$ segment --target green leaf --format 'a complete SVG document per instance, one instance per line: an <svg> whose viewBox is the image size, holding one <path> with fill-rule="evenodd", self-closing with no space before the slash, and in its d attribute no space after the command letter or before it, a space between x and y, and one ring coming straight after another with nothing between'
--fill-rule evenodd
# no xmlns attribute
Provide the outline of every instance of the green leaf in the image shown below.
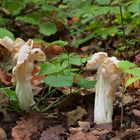
<svg viewBox="0 0 140 140"><path fill-rule="evenodd" d="M43 34L44 35L50 36L51 35L56 33L57 32L57 28L55 24L51 22L46 22L48 23L40 23L39 26L39 32Z"/></svg>
<svg viewBox="0 0 140 140"><path fill-rule="evenodd" d="M91 33L85 37L85 38L73 41L72 44L74 47L77 47L82 44L86 42L95 37L96 37L95 33L93 33L95 32Z"/></svg>
<svg viewBox="0 0 140 140"><path fill-rule="evenodd" d="M47 47L51 46L52 45L57 45L55 44L62 46L63 47L67 45L68 43L68 42L61 40L56 40L58 41L54 41L46 46Z"/></svg>
<svg viewBox="0 0 140 140"><path fill-rule="evenodd" d="M78 86L88 89L91 88L95 88L96 81L94 80L95 81L91 80L93 81L82 78L78 78L78 84L77 82Z"/></svg>
<svg viewBox="0 0 140 140"><path fill-rule="evenodd" d="M2 38L6 36L11 37L9 38L14 39L14 34L7 29L5 28L0 28L0 38Z"/></svg>
<svg viewBox="0 0 140 140"><path fill-rule="evenodd" d="M55 76L48 76L44 78L43 82L44 82L50 86L57 87L63 87L68 86L66 87L72 86L73 82L73 76L67 75L68 76L62 75L59 75Z"/></svg>
<svg viewBox="0 0 140 140"><path fill-rule="evenodd" d="M18 100L16 95L15 91L8 89L8 90L4 88L0 88L0 92L1 91L12 101L17 101Z"/></svg>
<svg viewBox="0 0 140 140"><path fill-rule="evenodd" d="M23 21L30 24L34 25L38 25L40 23L38 21L31 17L25 16L18 16L18 18L17 16L15 20L18 20Z"/></svg>
<svg viewBox="0 0 140 140"><path fill-rule="evenodd" d="M110 3L110 0L95 0L98 4L102 5L106 5Z"/></svg>
<svg viewBox="0 0 140 140"><path fill-rule="evenodd" d="M63 63L62 64L60 63L53 64L47 63L49 64L42 64L41 67L41 73L40 71L39 75L49 74L48 75L61 73L61 72L68 66Z"/></svg>
<svg viewBox="0 0 140 140"><path fill-rule="evenodd" d="M6 95L11 99L9 100L16 101L17 101L17 97L15 91L9 90L7 92L6 90Z"/></svg>
<svg viewBox="0 0 140 140"><path fill-rule="evenodd" d="M0 25L4 25L8 23L8 19L4 18L0 16Z"/></svg>
<svg viewBox="0 0 140 140"><path fill-rule="evenodd" d="M126 68L125 73L128 73L133 75L134 76L140 76L140 67L135 67L137 68L127 69Z"/></svg>
<svg viewBox="0 0 140 140"><path fill-rule="evenodd" d="M46 3L44 3L42 7L41 6L42 10L50 11L58 9L54 6L50 5Z"/></svg>
<svg viewBox="0 0 140 140"><path fill-rule="evenodd" d="M135 67L135 64L128 61L121 61L117 63L117 66L123 70Z"/></svg>
<svg viewBox="0 0 140 140"><path fill-rule="evenodd" d="M7 0L3 1L3 7L2 8L6 9L9 14L11 15L15 15L19 14L21 10L25 7L25 3L20 0L16 0L12 1L10 0Z"/></svg>
<svg viewBox="0 0 140 140"><path fill-rule="evenodd" d="M140 80L140 76L138 77L133 77L128 79L125 85L125 89L126 88L133 83L138 80Z"/></svg>
<svg viewBox="0 0 140 140"><path fill-rule="evenodd" d="M80 56L73 56L69 58L69 63L72 64L79 66L81 66L82 62L82 58L81 60Z"/></svg>

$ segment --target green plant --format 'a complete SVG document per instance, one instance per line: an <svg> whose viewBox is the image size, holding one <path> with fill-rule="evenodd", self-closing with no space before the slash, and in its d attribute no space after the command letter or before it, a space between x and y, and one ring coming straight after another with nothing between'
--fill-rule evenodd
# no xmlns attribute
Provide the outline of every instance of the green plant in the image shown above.
<svg viewBox="0 0 140 140"><path fill-rule="evenodd" d="M73 53L67 54L68 53L64 53L52 59L51 62L46 62L41 65L41 70L40 75L48 75L43 79L43 83L44 82L50 86L57 87L62 87L67 86L69 87L73 85L74 83L73 79L76 77L77 77L77 82L76 84L81 87L85 87L90 88L94 87L95 82L90 81L79 77L78 76L81 71L82 67L84 67L84 63L86 62L86 58L82 58L78 55ZM92 84L89 83L91 82Z"/></svg>
<svg viewBox="0 0 140 140"><path fill-rule="evenodd" d="M119 61L121 62L117 62L119 63L117 64L119 68L121 68L124 72L125 75L130 74L133 76L127 80L125 84L125 89L131 84L138 80L140 80L140 67L136 67L136 65L135 64L128 61Z"/></svg>
<svg viewBox="0 0 140 140"><path fill-rule="evenodd" d="M121 101L122 105L121 112L121 127L123 127L123 110L124 112L123 104L124 100L123 102L124 98L124 94L128 86L135 82L135 81L140 80L140 67L135 67L137 66L133 63L128 61L121 61L117 63L118 67L123 70L124 74L124 78L125 77L129 74L130 74L133 76L126 81L124 86L125 86L123 90L122 91L122 97Z"/></svg>
<svg viewBox="0 0 140 140"><path fill-rule="evenodd" d="M51 3L47 2L48 1L36 0L15 0L14 2L11 0L3 0L0 2L1 6L0 19L1 30L3 30L3 35L1 32L0 37L8 36L11 37L11 33L13 37L15 33L18 36L20 36L20 32L17 31L17 23L21 22L27 25L31 25L37 27L39 33L45 36L49 36L56 33L58 29L56 28L58 28L56 24L59 23L61 23L61 25L65 24L65 16L66 15L62 14L61 8L59 8L58 9L57 4L59 5L59 0L55 1L56 2L51 1Z"/></svg>
<svg viewBox="0 0 140 140"><path fill-rule="evenodd" d="M7 107L7 110L9 111L18 112L16 113L20 114L22 113L22 109L21 111L19 104L18 99L14 90L11 89L11 87L5 87L7 88L4 87L2 88L0 88L0 91L4 93L7 98L9 99L9 103Z"/></svg>
<svg viewBox="0 0 140 140"><path fill-rule="evenodd" d="M70 93L68 96L62 95L59 97L51 104L46 107L42 107L44 108L40 110L43 112L44 112L48 111L51 108L55 107L62 102L74 94L75 94L83 88L87 89L95 87L96 81L90 80L83 78L80 77L80 73L83 71L84 65L87 60L87 58L82 58L78 55L74 53L64 53L55 57L49 62L45 62L42 64L41 65L41 70L39 74L40 75L45 75L44 80L43 78L42 83L49 85L49 89L47 92L47 94L42 93L41 98L41 100L45 100L45 98L48 98L55 94L57 94L57 90L55 89L62 87L67 87L70 89ZM71 90L72 87L75 87L75 91Z"/></svg>

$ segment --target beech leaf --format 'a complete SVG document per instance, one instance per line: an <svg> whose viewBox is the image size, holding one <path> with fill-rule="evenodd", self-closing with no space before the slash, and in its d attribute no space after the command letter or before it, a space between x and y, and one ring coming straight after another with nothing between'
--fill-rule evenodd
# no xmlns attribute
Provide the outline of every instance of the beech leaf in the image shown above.
<svg viewBox="0 0 140 140"><path fill-rule="evenodd" d="M43 34L44 35L50 36L51 35L56 33L57 32L57 28L55 24L51 22L46 22L48 23L43 23L39 25L39 32Z"/></svg>

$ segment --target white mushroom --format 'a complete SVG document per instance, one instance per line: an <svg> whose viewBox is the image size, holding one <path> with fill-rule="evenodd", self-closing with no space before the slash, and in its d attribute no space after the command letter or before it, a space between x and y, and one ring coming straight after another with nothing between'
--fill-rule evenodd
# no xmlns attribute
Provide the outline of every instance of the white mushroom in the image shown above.
<svg viewBox="0 0 140 140"><path fill-rule="evenodd" d="M13 72L14 76L17 81L16 89L16 93L20 104L21 109L25 110L30 108L31 106L35 105L35 102L33 98L32 86L30 81L32 77L32 74L34 63L35 60L40 61L44 61L46 57L45 58L45 54L41 49L37 48L32 49L32 40L28 40L20 49L18 53L17 59L17 63L15 67L13 68Z"/></svg>
<svg viewBox="0 0 140 140"><path fill-rule="evenodd" d="M21 46L26 43L25 42L25 41L20 38L18 38L14 41L10 38L6 36L4 38L0 39L0 44L4 46L4 47L8 49L8 51L12 53L13 51L14 53L15 49L19 48L18 49L21 47L19 46Z"/></svg>
<svg viewBox="0 0 140 140"><path fill-rule="evenodd" d="M30 81L32 77L32 73L34 65L34 61L44 61L46 58L45 54L41 49L37 48L32 48L33 44L33 41L30 39L26 42L20 38L18 38L14 41L8 37L4 37L3 39L0 39L0 44L7 48L10 53L11 53L15 67L13 69L13 76L16 81L17 81L16 88L16 92L19 102L21 109L26 110L30 108L31 106L35 105L35 102L33 96L31 81Z"/></svg>
<svg viewBox="0 0 140 140"><path fill-rule="evenodd" d="M116 65L119 60L118 61L116 57L108 57L106 53L102 52L94 53L90 61L88 61L87 66L87 68L96 67L98 68L97 75L96 93L95 97L94 116L94 122L97 124L107 123L112 122L113 106L113 100L114 94L116 90L120 83L123 76L123 73Z"/></svg>
<svg viewBox="0 0 140 140"><path fill-rule="evenodd" d="M10 38L6 36L7 37L5 37L1 39L0 40L0 44L4 46L11 54L13 58L13 63L16 63L16 60L18 55L17 51L18 52L21 46L25 44L25 41L20 38L18 38L14 41Z"/></svg>

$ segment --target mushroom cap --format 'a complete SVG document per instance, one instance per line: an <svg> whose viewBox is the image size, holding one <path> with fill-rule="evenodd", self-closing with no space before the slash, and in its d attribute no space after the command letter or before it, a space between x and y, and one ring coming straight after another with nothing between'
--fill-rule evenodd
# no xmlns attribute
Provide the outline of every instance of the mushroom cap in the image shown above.
<svg viewBox="0 0 140 140"><path fill-rule="evenodd" d="M93 54L91 58L87 63L86 68L89 69L93 67L97 68L102 64L104 60L108 58L108 54L104 52L99 52L94 54Z"/></svg>
<svg viewBox="0 0 140 140"><path fill-rule="evenodd" d="M39 48L33 48L30 53L30 60L33 61L45 61L46 57L45 53Z"/></svg>
<svg viewBox="0 0 140 140"><path fill-rule="evenodd" d="M15 53L19 50L21 46L22 46L26 43L23 39L19 38L17 38L14 42L13 47L14 51L13 49L14 53Z"/></svg>
<svg viewBox="0 0 140 140"><path fill-rule="evenodd" d="M118 83L123 76L123 71L122 70L118 68L117 63L120 61L115 57L110 57L105 60L100 68L99 72L102 72L103 73L105 78L109 80L109 81L112 85L113 86L118 85Z"/></svg>
<svg viewBox="0 0 140 140"><path fill-rule="evenodd" d="M32 40L28 40L24 45L20 47L19 51L15 54L14 58L16 62L15 61L16 65L13 69L13 73L15 77L17 71L20 67L20 66L26 62L26 61L30 61L28 60L29 56L29 55L31 51L33 43L32 44L33 41Z"/></svg>
<svg viewBox="0 0 140 140"><path fill-rule="evenodd" d="M18 77L15 75L25 72L25 69L27 70L26 73L27 72L29 77L31 77L31 73L33 68L33 64L35 60L38 61L44 61L46 58L46 56L44 52L39 48L34 48L32 49L33 44L33 40L29 39L24 45L20 47L19 52L15 54L16 60L16 65L13 69L13 73L14 77ZM30 68L27 68L28 67ZM19 72L20 71L22 72Z"/></svg>
<svg viewBox="0 0 140 140"><path fill-rule="evenodd" d="M12 52L13 51L13 47L14 41L10 38L6 36L2 39L0 39L0 44L4 46L4 47L8 49L9 52Z"/></svg>
<svg viewBox="0 0 140 140"><path fill-rule="evenodd" d="M24 63L25 59L26 61L27 59L29 56L29 55L32 48L33 43L32 42L34 41L28 40L24 45L20 47L18 54L17 63L17 65L22 65L20 64Z"/></svg>

